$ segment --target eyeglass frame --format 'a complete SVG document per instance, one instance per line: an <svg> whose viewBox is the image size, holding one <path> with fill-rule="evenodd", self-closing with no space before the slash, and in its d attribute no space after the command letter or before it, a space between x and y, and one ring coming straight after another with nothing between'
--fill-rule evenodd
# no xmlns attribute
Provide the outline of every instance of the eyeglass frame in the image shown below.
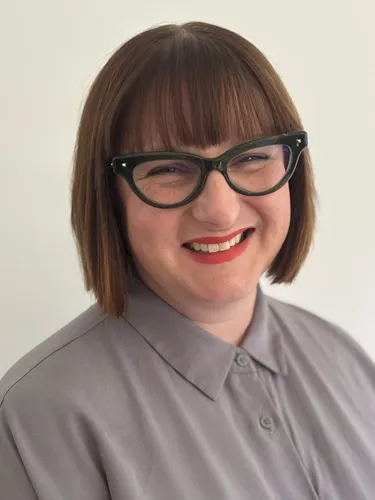
<svg viewBox="0 0 375 500"><path fill-rule="evenodd" d="M188 152L159 151L123 154L115 156L111 160L110 165L114 173L125 178L135 195L147 204L157 208L166 209L180 207L186 205L198 197L203 190L210 172L215 170L221 173L230 187L237 193L247 196L264 196L275 192L285 185L291 178L296 170L301 153L308 146L308 137L306 131L295 131L272 136L263 137L234 146L215 158L208 158ZM186 160L194 162L200 169L201 175L196 187L190 195L180 202L169 204L161 204L146 197L135 183L133 176L134 169L140 164L148 161L163 160L169 159ZM272 145L283 145L288 146L291 152L291 157L283 178L273 187L263 192L252 192L241 189L232 182L227 171L228 163L238 155L249 150Z"/></svg>

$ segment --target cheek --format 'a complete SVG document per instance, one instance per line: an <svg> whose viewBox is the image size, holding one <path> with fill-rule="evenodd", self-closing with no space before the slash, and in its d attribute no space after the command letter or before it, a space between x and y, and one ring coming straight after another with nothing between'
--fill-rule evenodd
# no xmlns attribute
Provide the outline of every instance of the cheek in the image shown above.
<svg viewBox="0 0 375 500"><path fill-rule="evenodd" d="M252 202L253 207L258 213L263 232L266 232L268 237L272 237L272 234L276 239L285 238L289 228L291 215L291 208L289 186L287 185L278 191L269 195L255 199Z"/></svg>
<svg viewBox="0 0 375 500"><path fill-rule="evenodd" d="M155 218L152 208L148 206L140 200L135 195L131 194L127 197L125 208L125 216L128 233L128 237L133 248L134 247L138 247L147 244L147 242L151 243L154 238L154 232L152 229L155 224L156 228L160 223Z"/></svg>
<svg viewBox="0 0 375 500"><path fill-rule="evenodd" d="M171 241L172 234L175 234L175 223L172 211L158 209L148 205L142 201L130 191L127 191L125 201L125 220L128 238L131 247L136 256L141 257L141 254L154 255L160 251L164 252L166 247L171 246Z"/></svg>
<svg viewBox="0 0 375 500"><path fill-rule="evenodd" d="M119 196L121 207L121 216L125 239L133 251L144 239L144 233L148 233L148 227L147 225L148 221L147 214L145 209L146 205L137 198L124 180L120 179L117 185L117 195Z"/></svg>

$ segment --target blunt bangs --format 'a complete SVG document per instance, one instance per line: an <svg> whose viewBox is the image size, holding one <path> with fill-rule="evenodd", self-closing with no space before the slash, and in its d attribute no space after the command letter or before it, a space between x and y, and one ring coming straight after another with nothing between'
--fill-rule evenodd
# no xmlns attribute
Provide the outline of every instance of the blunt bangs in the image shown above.
<svg viewBox="0 0 375 500"><path fill-rule="evenodd" d="M293 129L288 123L278 123L274 115L270 99L246 57L229 44L216 43L208 39L182 33L180 36L167 40L153 52L153 56L146 65L130 93L129 105L123 117L120 153L179 149L185 145L203 148L228 142L243 142L264 136L287 132Z"/></svg>

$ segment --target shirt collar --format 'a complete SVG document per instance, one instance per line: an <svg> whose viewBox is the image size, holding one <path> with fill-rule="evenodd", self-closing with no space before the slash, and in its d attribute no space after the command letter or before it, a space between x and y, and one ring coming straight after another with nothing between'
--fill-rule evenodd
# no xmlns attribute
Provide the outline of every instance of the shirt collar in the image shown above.
<svg viewBox="0 0 375 500"><path fill-rule="evenodd" d="M287 375L288 371L287 364L282 342L283 337L281 330L281 326L274 313L270 303L272 299L265 295L258 284L256 302L253 315L252 320L241 345L256 361L276 374Z"/></svg>
<svg viewBox="0 0 375 500"><path fill-rule="evenodd" d="M252 321L246 333L241 346L236 346L224 341L204 330L174 309L137 278L133 278L129 287L129 295L127 311L123 316L142 336L155 351L183 377L213 400L217 399L223 386L236 354L238 347L244 348L253 359L276 374L286 374L287 370L279 333L275 322L271 322L270 311L267 298L258 285L256 302Z"/></svg>

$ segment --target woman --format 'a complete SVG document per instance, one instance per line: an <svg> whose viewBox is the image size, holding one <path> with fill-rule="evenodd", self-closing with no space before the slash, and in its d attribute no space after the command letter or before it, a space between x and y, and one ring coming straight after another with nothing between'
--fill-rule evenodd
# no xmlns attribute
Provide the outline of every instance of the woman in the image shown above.
<svg viewBox="0 0 375 500"><path fill-rule="evenodd" d="M4 499L80 500L181 499L325 499L336 500L373 499L375 489L375 366L353 340L337 327L307 312L264 295L258 283L265 272L273 283L292 283L312 246L315 217L315 196L306 134L287 91L272 66L252 44L229 30L202 23L160 26L140 34L119 48L100 72L87 98L78 132L72 194L72 220L87 289L95 293L97 303L18 362L1 381L0 490Z"/></svg>

